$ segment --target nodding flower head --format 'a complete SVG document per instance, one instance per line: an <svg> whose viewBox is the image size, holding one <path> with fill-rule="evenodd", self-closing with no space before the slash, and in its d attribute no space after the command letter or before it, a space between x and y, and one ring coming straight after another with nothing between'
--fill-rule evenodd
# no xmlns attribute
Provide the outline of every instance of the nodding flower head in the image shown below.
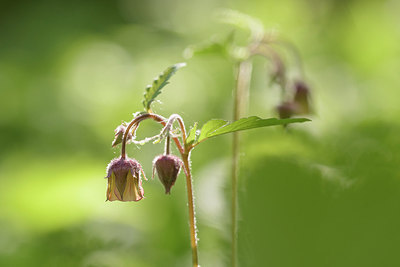
<svg viewBox="0 0 400 267"><path fill-rule="evenodd" d="M294 102L298 105L297 110L298 108L297 113L300 114L308 114L311 112L310 103L310 90L306 83L305 83L301 81L296 81L294 85L295 92L294 97Z"/></svg>
<svg viewBox="0 0 400 267"><path fill-rule="evenodd" d="M108 185L106 195L108 201L113 201L117 200L122 201L137 201L141 200L144 196L144 192L142 187L142 183L140 175L140 172L144 173L141 166L135 159L125 158L127 159L121 158L123 157L114 159L109 163L107 167L107 171Z"/></svg>
<svg viewBox="0 0 400 267"><path fill-rule="evenodd" d="M164 186L165 188L165 192L166 194L170 194L171 187L173 186L176 180L180 170L182 163L182 162L179 157L172 155L167 154L169 155L161 155L156 157L153 162L153 177L154 175L154 171L156 171L160 180Z"/></svg>

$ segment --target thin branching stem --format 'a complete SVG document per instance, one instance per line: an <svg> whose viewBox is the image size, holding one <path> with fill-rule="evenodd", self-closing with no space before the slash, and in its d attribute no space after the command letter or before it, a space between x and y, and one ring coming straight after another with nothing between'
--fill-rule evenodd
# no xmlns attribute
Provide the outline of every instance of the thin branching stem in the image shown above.
<svg viewBox="0 0 400 267"><path fill-rule="evenodd" d="M168 132L165 143L165 153L163 154L168 155L170 154L170 136Z"/></svg>
<svg viewBox="0 0 400 267"><path fill-rule="evenodd" d="M152 113L145 113L135 118L130 122L125 131L123 139L121 153L121 157L124 158L126 157L126 143L128 134L131 128L132 127L137 124L137 125L142 121L148 119L152 119L160 123L164 126L166 125L166 119L163 117L159 115ZM173 138L174 141L178 149L181 154L185 152L178 138Z"/></svg>

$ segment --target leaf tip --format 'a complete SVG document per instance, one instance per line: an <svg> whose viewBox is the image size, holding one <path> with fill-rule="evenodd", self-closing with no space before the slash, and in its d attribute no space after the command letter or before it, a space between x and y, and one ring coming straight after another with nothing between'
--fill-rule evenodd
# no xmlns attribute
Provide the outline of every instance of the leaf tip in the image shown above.
<svg viewBox="0 0 400 267"><path fill-rule="evenodd" d="M186 66L187 65L186 62L180 62L182 63L178 63L173 66L177 69L179 69Z"/></svg>

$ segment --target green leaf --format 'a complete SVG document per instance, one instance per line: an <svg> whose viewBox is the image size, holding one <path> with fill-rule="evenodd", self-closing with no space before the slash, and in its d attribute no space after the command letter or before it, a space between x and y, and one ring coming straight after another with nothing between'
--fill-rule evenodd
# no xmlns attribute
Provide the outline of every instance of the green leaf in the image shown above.
<svg viewBox="0 0 400 267"><path fill-rule="evenodd" d="M231 123L223 120L217 119L211 120L204 124L197 142L199 143L209 138L221 135L238 131L246 130L263 127L281 125L286 125L292 123L296 123L305 122L311 120L304 118L280 119L273 118L267 119L262 119L253 115L252 117L244 118L238 120Z"/></svg>
<svg viewBox="0 0 400 267"><path fill-rule="evenodd" d="M198 123L196 122L191 129L188 136L187 135L186 141L186 145L190 145L196 141L196 136L197 138L196 134Z"/></svg>
<svg viewBox="0 0 400 267"><path fill-rule="evenodd" d="M184 54L185 58L191 58L195 55L218 53L223 54L226 50L226 48L221 43L215 42L209 41L211 42L207 42L197 45L192 45L185 49Z"/></svg>
<svg viewBox="0 0 400 267"><path fill-rule="evenodd" d="M169 83L168 81L176 71L182 67L186 66L186 63L179 63L169 67L157 77L154 79L152 84L147 86L145 90L144 96L144 100L142 102L145 109L148 113L151 109L150 107L152 102L154 101L157 96L161 93L161 89Z"/></svg>
<svg viewBox="0 0 400 267"><path fill-rule="evenodd" d="M184 54L185 58L190 58L196 55L210 54L217 53L215 54L220 54L224 56L229 57L229 50L230 50L234 40L234 31L232 31L228 36L223 39L222 38L212 37L211 39L199 44L190 46L185 49Z"/></svg>
<svg viewBox="0 0 400 267"><path fill-rule="evenodd" d="M219 119L212 119L204 124L201 130L198 140L199 143L207 138L215 131L228 123L227 121Z"/></svg>

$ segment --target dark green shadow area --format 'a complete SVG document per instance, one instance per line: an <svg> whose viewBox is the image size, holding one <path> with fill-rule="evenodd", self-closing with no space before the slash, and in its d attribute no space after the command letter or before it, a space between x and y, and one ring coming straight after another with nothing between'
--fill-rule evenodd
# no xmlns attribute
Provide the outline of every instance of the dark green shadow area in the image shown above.
<svg viewBox="0 0 400 267"><path fill-rule="evenodd" d="M397 251L400 235L398 228L400 221L399 207L400 199L400 183L398 167L400 148L400 141L397 137L399 126L380 122L364 122L357 125L346 127L337 133L318 140L314 140L293 136L287 138L303 144L308 150L306 154L283 153L279 156L273 157L267 155L245 163L249 168L243 167L244 179L241 196L241 218L239 236L241 263L245 266L369 266L396 266L400 264L400 257Z"/></svg>

